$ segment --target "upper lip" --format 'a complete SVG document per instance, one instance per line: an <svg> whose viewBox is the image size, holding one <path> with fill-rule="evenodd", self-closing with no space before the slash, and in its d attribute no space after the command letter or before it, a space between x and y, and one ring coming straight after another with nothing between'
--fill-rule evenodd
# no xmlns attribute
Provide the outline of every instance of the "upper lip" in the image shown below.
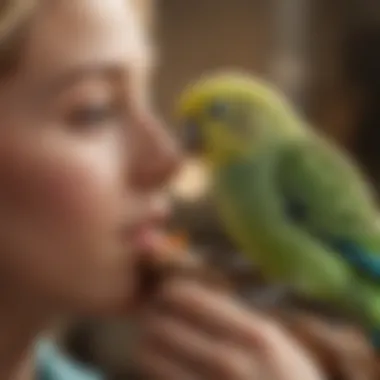
<svg viewBox="0 0 380 380"><path fill-rule="evenodd" d="M150 214L146 215L140 219L136 220L132 223L124 226L123 231L127 238L132 239L134 238L145 230L149 229L152 230L161 230L168 220L170 215L169 212L151 212Z"/></svg>

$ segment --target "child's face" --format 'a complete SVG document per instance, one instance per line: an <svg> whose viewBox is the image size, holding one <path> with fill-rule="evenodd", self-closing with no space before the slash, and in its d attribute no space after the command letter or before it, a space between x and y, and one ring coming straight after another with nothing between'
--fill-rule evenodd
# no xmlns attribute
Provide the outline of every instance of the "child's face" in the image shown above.
<svg viewBox="0 0 380 380"><path fill-rule="evenodd" d="M160 185L166 181L178 163L178 157L174 145L150 111L147 90L147 68L149 59L135 11L127 0L59 0L46 2L41 0L41 5L31 27L19 70L0 86L0 273L3 289L12 289L47 304L52 301L57 303L53 306L75 311L106 311L128 302L133 296L137 280L136 265L138 258L132 246L133 231L140 225L155 217L154 195Z"/></svg>

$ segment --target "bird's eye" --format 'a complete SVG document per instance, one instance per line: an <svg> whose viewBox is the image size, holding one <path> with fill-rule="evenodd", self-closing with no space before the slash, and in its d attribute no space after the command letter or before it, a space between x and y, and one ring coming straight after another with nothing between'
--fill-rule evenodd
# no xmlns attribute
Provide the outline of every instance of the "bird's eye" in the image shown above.
<svg viewBox="0 0 380 380"><path fill-rule="evenodd" d="M210 105L209 112L209 116L210 116L214 119L223 119L227 114L228 116L228 105L225 103L221 101L216 101Z"/></svg>

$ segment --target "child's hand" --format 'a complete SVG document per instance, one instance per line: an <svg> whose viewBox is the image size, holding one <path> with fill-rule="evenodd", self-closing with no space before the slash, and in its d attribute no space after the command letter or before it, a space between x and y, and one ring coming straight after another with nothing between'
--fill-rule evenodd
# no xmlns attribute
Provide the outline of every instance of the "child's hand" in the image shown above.
<svg viewBox="0 0 380 380"><path fill-rule="evenodd" d="M173 277L165 283L149 310L144 311L141 316L141 324L143 335L138 357L141 370L152 379L178 380L197 379L244 380L315 380L324 378L311 358L277 324L247 310L228 297L207 289L192 280Z"/></svg>

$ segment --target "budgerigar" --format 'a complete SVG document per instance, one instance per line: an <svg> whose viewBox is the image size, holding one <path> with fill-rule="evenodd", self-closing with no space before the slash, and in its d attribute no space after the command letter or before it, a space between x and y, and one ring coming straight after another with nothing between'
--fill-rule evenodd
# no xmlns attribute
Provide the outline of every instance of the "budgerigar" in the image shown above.
<svg viewBox="0 0 380 380"><path fill-rule="evenodd" d="M259 267L271 281L289 285L297 292L310 298L336 303L346 310L355 313L368 331L375 346L380 347L380 240L379 217L375 197L369 184L353 161L340 149L310 126L274 87L252 76L242 73L226 72L208 76L189 86L184 92L179 103L179 127L184 141L192 152L201 154L211 172L215 202L226 230L238 245Z"/></svg>

